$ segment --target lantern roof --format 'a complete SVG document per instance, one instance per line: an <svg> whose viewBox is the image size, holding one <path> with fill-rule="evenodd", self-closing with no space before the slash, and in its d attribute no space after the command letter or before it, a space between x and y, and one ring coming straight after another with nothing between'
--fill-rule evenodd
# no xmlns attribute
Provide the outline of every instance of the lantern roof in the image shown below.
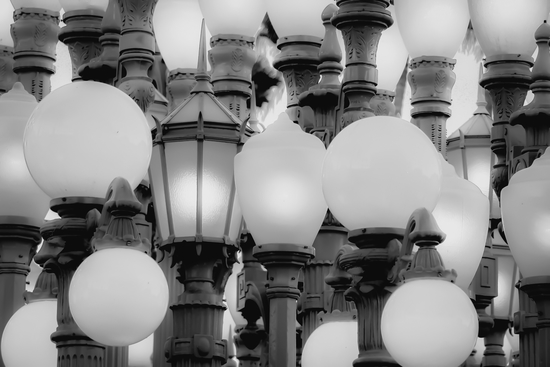
<svg viewBox="0 0 550 367"><path fill-rule="evenodd" d="M159 137L165 141L174 139L179 140L198 140L202 139L241 143L244 135L251 135L252 131L236 116L215 97L210 78L206 66L206 46L204 24L203 20L199 50L197 72L195 78L197 82L189 96L162 121L157 123L157 132L161 126Z"/></svg>

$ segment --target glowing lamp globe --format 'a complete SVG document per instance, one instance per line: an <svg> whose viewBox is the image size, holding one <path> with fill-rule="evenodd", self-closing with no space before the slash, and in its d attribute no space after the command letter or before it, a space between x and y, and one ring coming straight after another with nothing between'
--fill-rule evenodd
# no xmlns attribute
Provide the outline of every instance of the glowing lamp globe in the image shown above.
<svg viewBox="0 0 550 367"><path fill-rule="evenodd" d="M350 320L348 321L334 321L321 324L309 337L303 349L301 363L303 367L348 367L353 365L353 361L359 356L358 343L358 324L356 320Z"/></svg>
<svg viewBox="0 0 550 367"><path fill-rule="evenodd" d="M321 19L321 15L326 6L334 2L329 0L302 0L298 1L292 0L267 0L267 10L269 18L279 38L284 37L301 35L322 38L324 37L324 28Z"/></svg>
<svg viewBox="0 0 550 367"><path fill-rule="evenodd" d="M242 150L235 158L235 181L243 216L252 235L258 245L275 243L311 246L326 214L327 207L323 195L321 184L321 176L325 147L319 139L302 131L300 127L292 122L286 113L282 113L277 120L262 133L251 138L246 142Z"/></svg>
<svg viewBox="0 0 550 367"><path fill-rule="evenodd" d="M32 302L20 308L10 319L6 325L1 340L1 354L5 367L25 367L34 366L53 367L57 366L57 349L55 344L50 340L50 336L56 331L57 325L57 299L46 299Z"/></svg>
<svg viewBox="0 0 550 367"><path fill-rule="evenodd" d="M79 266L72 279L69 290L69 303L72 314L77 325L91 338L103 344L111 346L125 346L136 343L146 338L155 331L164 318L168 307L168 287L166 279L158 264L150 257L144 253L130 248L110 248L98 251L91 255Z"/></svg>
<svg viewBox="0 0 550 367"><path fill-rule="evenodd" d="M453 58L465 36L470 17L466 0L395 0L395 6L396 20L404 42L411 58L416 58L422 56L436 56Z"/></svg>
<svg viewBox="0 0 550 367"><path fill-rule="evenodd" d="M174 70L180 68L196 68L197 65L201 26L203 17L198 0L159 0L155 8L153 18L155 37L158 47L169 70ZM211 37L207 28L207 40Z"/></svg>
<svg viewBox="0 0 550 367"><path fill-rule="evenodd" d="M199 4L207 26L212 35L225 34L229 34L242 35L251 37L256 34L267 11L266 0L227 0L223 1L213 0L199 0Z"/></svg>
<svg viewBox="0 0 550 367"><path fill-rule="evenodd" d="M547 19L549 10L547 0L468 0L472 23L475 35L484 53L488 57L505 54L531 56L535 50L534 34L538 27Z"/></svg>
<svg viewBox="0 0 550 367"><path fill-rule="evenodd" d="M146 174L151 156L152 146L151 134L144 114L134 101L125 93L114 87L101 83L84 81L68 84L55 90L43 99L30 117L26 127L24 138L24 148L25 158L31 175L44 192L53 199L71 197L85 197L104 198L108 187L115 177L124 177L134 189Z"/></svg>
<svg viewBox="0 0 550 367"><path fill-rule="evenodd" d="M61 10L61 6L58 0L11 0L14 9L27 8L36 8L43 9L51 11L58 12Z"/></svg>
<svg viewBox="0 0 550 367"><path fill-rule="evenodd" d="M550 187L550 150L547 150L542 156L534 161L531 167L519 171L512 177L508 186L501 192L502 219L507 240L509 247L523 277L542 276L550 276L550 268L547 263L550 256L550 228L547 223L550 218L550 198L548 194Z"/></svg>
<svg viewBox="0 0 550 367"><path fill-rule="evenodd" d="M0 185L2 193L2 205L0 205L0 217L10 217L22 223L33 225L38 227L43 224L44 218L48 211L50 198L38 187L28 170L25 160L23 149L23 137L26 124L29 117L38 104L35 97L26 92L22 84L17 82L9 92L0 96Z"/></svg>
<svg viewBox="0 0 550 367"><path fill-rule="evenodd" d="M470 299L461 289L452 283L441 279L433 278L421 278L408 281L397 289L389 298L382 313L381 324L382 338L388 351L398 364L404 367L455 367L461 365L469 356L477 341L478 329L478 317Z"/></svg>
<svg viewBox="0 0 550 367"><path fill-rule="evenodd" d="M376 57L376 62L378 73L378 81L377 88L390 91L395 91L396 86L400 78L408 58L408 52L403 42L399 29L399 24L395 21L392 26L383 31L379 42ZM395 7L391 4L388 9L395 20Z"/></svg>
<svg viewBox="0 0 550 367"><path fill-rule="evenodd" d="M58 0L65 12L73 11L78 10L93 10L106 11L108 4L109 0Z"/></svg>
<svg viewBox="0 0 550 367"><path fill-rule="evenodd" d="M378 227L404 228L412 211L424 207L431 211L437 203L441 187L442 174L439 154L425 134L414 125L400 118L385 116L377 116L356 121L341 131L329 146L324 162L322 183L326 201L333 215L349 230Z"/></svg>
<svg viewBox="0 0 550 367"><path fill-rule="evenodd" d="M441 230L446 234L446 238L437 248L447 269L454 269L457 273L456 284L466 292L476 272L485 248L487 237L489 217L489 202L487 198L475 184L467 180L458 177L454 168L441 157L441 162L443 170L443 176L441 194L438 203L434 209L433 214Z"/></svg>
<svg viewBox="0 0 550 367"><path fill-rule="evenodd" d="M13 15L14 9L11 3L7 1L1 1L0 4L0 46L14 47L13 40L11 36L10 26L13 22Z"/></svg>

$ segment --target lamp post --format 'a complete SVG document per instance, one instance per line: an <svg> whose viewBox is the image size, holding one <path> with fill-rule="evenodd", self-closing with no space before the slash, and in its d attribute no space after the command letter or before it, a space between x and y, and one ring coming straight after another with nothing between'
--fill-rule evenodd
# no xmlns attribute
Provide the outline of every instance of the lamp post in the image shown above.
<svg viewBox="0 0 550 367"><path fill-rule="evenodd" d="M445 156L446 144L446 121L450 116L451 94L456 78L453 68L456 62L453 58L457 51L466 31L469 18L467 4L462 0L457 0L441 2L436 0L395 0L396 17L403 40L411 58L410 65L411 70L408 77L411 88L412 122L428 135L438 150Z"/></svg>
<svg viewBox="0 0 550 367"><path fill-rule="evenodd" d="M318 83L319 75L317 68L319 64L319 50L324 31L319 19L324 9L329 2L325 0L313 0L297 2L289 0L282 1L276 0L267 0L268 15L278 36L277 46L281 51L274 60L273 66L283 74L287 91L287 113L291 119L297 123L300 119L302 125L306 125L310 122L304 122L305 113L299 113L299 95ZM287 9L293 9L290 13Z"/></svg>
<svg viewBox="0 0 550 367"><path fill-rule="evenodd" d="M60 3L64 11L63 21L66 25L59 33L59 40L68 46L72 64L72 81L83 80L79 74L79 68L101 54L101 45L98 39L102 36L101 25L108 4L108 0L83 1L75 0L61 0Z"/></svg>
<svg viewBox="0 0 550 367"><path fill-rule="evenodd" d="M325 149L320 140L301 131L300 127L292 123L284 112L265 132L251 138L235 159L235 177L244 219L257 244L253 255L266 267L268 282L266 293L269 303L269 366L295 367L296 363L296 302L299 297L298 283L299 271L314 255L313 242L325 215L327 208L323 198L320 181L323 157Z"/></svg>
<svg viewBox="0 0 550 367"><path fill-rule="evenodd" d="M13 7L10 2L3 2L0 6L0 83L0 94L5 93L11 89L13 85L17 80L16 74L13 71L13 48L14 44L10 32L10 26L13 21Z"/></svg>
<svg viewBox="0 0 550 367"><path fill-rule="evenodd" d="M234 1L225 1L221 3L213 0L199 0L199 4L210 32L214 36L211 40L210 61L212 65L212 80L213 88L217 98L236 116L243 121L249 118L249 110L248 106L252 92L252 84L251 80L252 70L257 57L253 49L255 40L254 36L267 10L266 0Z"/></svg>
<svg viewBox="0 0 550 367"><path fill-rule="evenodd" d="M344 38L346 61L346 66L342 83L342 90L349 104L344 110L339 129L344 127L359 119L375 115L369 104L370 99L376 94L377 75L376 64L377 47L381 33L393 23L390 12L386 9L391 2L387 0L374 0L370 1L354 0L337 1L338 13L332 19L332 23L341 31Z"/></svg>
<svg viewBox="0 0 550 367"><path fill-rule="evenodd" d="M59 28L59 12L61 8L57 0L46 0L38 2L40 7L36 6L37 2L33 1L18 0L13 2L15 10L11 31L14 42L14 58L13 71L18 74L19 81L24 85L26 90L40 101L51 91L50 77L55 71L54 63L56 59L55 47L57 43Z"/></svg>

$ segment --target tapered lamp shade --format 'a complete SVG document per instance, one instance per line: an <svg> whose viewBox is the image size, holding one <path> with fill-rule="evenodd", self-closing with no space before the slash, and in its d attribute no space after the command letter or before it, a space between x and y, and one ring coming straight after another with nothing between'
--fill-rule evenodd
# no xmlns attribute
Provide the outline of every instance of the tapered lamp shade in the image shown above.
<svg viewBox="0 0 550 367"><path fill-rule="evenodd" d="M377 227L404 228L412 212L419 208L424 207L431 211L437 203L441 187L441 166L438 153L426 135L414 125L400 118L385 116L377 116L356 121L341 131L329 146L324 162L322 183L325 198L332 213L348 230Z"/></svg>
<svg viewBox="0 0 550 367"><path fill-rule="evenodd" d="M547 150L542 156L534 161L532 166L516 173L511 179L508 186L501 193L502 218L505 232L509 247L523 277L542 276L550 276L550 268L547 263L550 256L550 227L548 223L550 216L550 198L548 194L550 187L550 150Z"/></svg>
<svg viewBox="0 0 550 367"><path fill-rule="evenodd" d="M199 4L207 26L212 35L225 34L245 35L251 37L256 34L267 11L267 7L266 0L228 0L224 1L212 0L199 0Z"/></svg>
<svg viewBox="0 0 550 367"><path fill-rule="evenodd" d="M13 15L14 9L12 5L9 1L4 0L0 2L0 46L14 47L13 40L11 36L10 26L13 22Z"/></svg>
<svg viewBox="0 0 550 367"><path fill-rule="evenodd" d="M403 42L398 23L394 22L392 26L383 31L378 46L376 57L377 57L378 83L377 88L391 91L395 91L396 86L400 78L407 61L408 56L408 52ZM395 20L395 7L391 5L388 8L392 16Z"/></svg>
<svg viewBox="0 0 550 367"><path fill-rule="evenodd" d="M455 367L461 365L467 358L476 344L478 331L478 319L476 311L469 297L458 287L452 283L441 279L419 278L407 282L399 287L390 297L384 307L381 320L381 328L383 341L388 351L398 364L404 367Z"/></svg>
<svg viewBox="0 0 550 367"><path fill-rule="evenodd" d="M282 113L277 120L262 133L251 138L244 146L242 152L235 157L235 178L238 195L244 218L250 231L258 245L277 243L293 244L311 246L324 219L327 209L321 186L321 176L325 147L319 139L302 131L300 127L292 122L286 113Z"/></svg>
<svg viewBox="0 0 550 367"><path fill-rule="evenodd" d="M50 339L51 334L57 329L57 299L46 299L30 303L20 308L9 320L4 330L1 340L1 354L5 367L27 367L32 366L53 367L57 366L57 350L56 346Z"/></svg>
<svg viewBox="0 0 550 367"><path fill-rule="evenodd" d="M24 136L24 152L28 168L35 181L50 198L81 197L104 198L108 188L113 179L120 176L128 180L132 188L136 188L146 174L151 155L152 145L151 135L145 115L137 105L128 95L116 88L102 83L87 81L68 84L55 90L42 100L29 119Z"/></svg>
<svg viewBox="0 0 550 367"><path fill-rule="evenodd" d="M453 58L464 38L470 18L468 10L467 0L395 0L396 20L405 44L411 58L423 56L437 56Z"/></svg>
<svg viewBox="0 0 550 367"><path fill-rule="evenodd" d="M61 10L61 6L58 0L11 0L14 9L27 8L38 8L58 12Z"/></svg>
<svg viewBox="0 0 550 367"><path fill-rule="evenodd" d="M28 170L25 160L23 148L23 137L26 124L29 117L38 104L35 97L26 92L21 83L17 82L11 90L0 97L0 186L2 194L0 209L0 222L4 221L1 217L8 217L23 224L30 224L38 227L42 224L48 210L50 198L38 187Z"/></svg>
<svg viewBox="0 0 550 367"><path fill-rule="evenodd" d="M78 10L96 10L105 11L108 5L109 0L58 0L65 12L73 11Z"/></svg>
<svg viewBox="0 0 550 367"><path fill-rule="evenodd" d="M91 338L103 344L113 346L125 346L136 343L146 338L155 331L164 318L168 308L168 287L166 279L162 271L156 262L146 254L130 248L110 248L98 251L87 258L78 268L73 277L69 290L69 305L75 321L80 328Z"/></svg>
<svg viewBox="0 0 550 367"><path fill-rule="evenodd" d="M321 324L309 337L303 349L301 362L303 367L345 367L352 366L354 360L359 356L358 343L358 324L356 320L351 320L347 321L334 321Z"/></svg>
<svg viewBox="0 0 550 367"><path fill-rule="evenodd" d="M159 0L155 8L153 19L155 38L160 51L169 70L174 70L180 68L196 68L197 64L201 27L203 16L197 0ZM210 39L210 35L207 31L207 39Z"/></svg>
<svg viewBox="0 0 550 367"><path fill-rule="evenodd" d="M535 50L534 34L537 28L548 18L548 0L468 0L472 24L475 35L483 51L487 57L504 54L509 54L531 56Z"/></svg>
<svg viewBox="0 0 550 367"><path fill-rule="evenodd" d="M321 19L321 15L326 6L334 2L329 0L302 0L298 1L290 0L267 0L267 10L269 18L279 38L284 37L302 35L324 38L324 28Z"/></svg>
<svg viewBox="0 0 550 367"><path fill-rule="evenodd" d="M453 269L457 271L457 278L455 283L466 292L477 270L483 254L487 237L489 218L489 203L487 198L475 184L467 180L458 177L453 166L446 162L441 155L443 174L441 194L438 203L434 209L433 214L440 228L446 235L445 241L436 247L447 269Z"/></svg>

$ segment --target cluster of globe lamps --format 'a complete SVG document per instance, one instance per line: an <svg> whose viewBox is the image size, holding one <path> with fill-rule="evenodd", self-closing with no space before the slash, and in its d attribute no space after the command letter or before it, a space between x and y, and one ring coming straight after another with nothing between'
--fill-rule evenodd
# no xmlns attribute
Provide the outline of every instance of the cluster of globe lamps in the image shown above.
<svg viewBox="0 0 550 367"><path fill-rule="evenodd" d="M248 228L259 247L275 243L311 247L328 208L349 231L385 228L405 230L411 216L419 207L430 211L447 237L437 248L447 268L456 270L453 282L445 277L412 277L394 289L383 311L381 328L385 345L396 362L407 367L426 365L426 355L439 366L457 366L467 358L476 344L478 329L477 314L467 293L483 251L483 246L464 247L485 241L489 211L488 200L475 185L458 177L423 131L409 122L396 117L370 117L356 121L341 131L327 149L318 138L304 132L283 113L266 131L249 139L235 159L234 173L239 205ZM39 203L51 200L52 210L79 201L94 204L103 202L113 179L123 177L133 189L149 177L148 171L153 149L149 124L143 112L129 96L110 85L81 80L55 90L38 103L27 95L18 83L0 101L20 121L27 121L24 131L14 130L6 142L13 145L13 159L25 162L29 172L20 172L20 182L28 182L29 173L40 189L29 187L25 191ZM122 346L133 344L149 336L160 324L168 306L168 287L162 271L149 255L134 248L115 246L97 251L81 264L74 275L69 293L70 309L77 324L91 338L105 345ZM511 244L523 242L522 232L543 233L545 214L526 209L525 200L539 201L543 189L531 183L536 180L548 182L548 154L544 154L532 167L516 175L502 196L503 220ZM13 351L28 350L31 340L12 336L26 329L18 322L28 322L33 308L44 307L50 314L55 313L56 302L39 300L30 303L13 316L2 337L2 355L8 367L21 365L21 354ZM533 264L533 256L523 260L525 253L511 247L515 257L525 276L544 276L545 262ZM25 212L15 214L33 219L35 224L41 223L45 213ZM53 316L44 333L32 333L37 339L47 337L56 324ZM309 349L323 358L323 351L313 347L314 336L304 350L304 364ZM530 241L544 251L544 236L534 236ZM349 330L348 326L326 324L334 330ZM32 319L34 331L44 320ZM446 50L446 57L452 57L456 50ZM19 208L18 203L7 203L10 207Z"/></svg>

